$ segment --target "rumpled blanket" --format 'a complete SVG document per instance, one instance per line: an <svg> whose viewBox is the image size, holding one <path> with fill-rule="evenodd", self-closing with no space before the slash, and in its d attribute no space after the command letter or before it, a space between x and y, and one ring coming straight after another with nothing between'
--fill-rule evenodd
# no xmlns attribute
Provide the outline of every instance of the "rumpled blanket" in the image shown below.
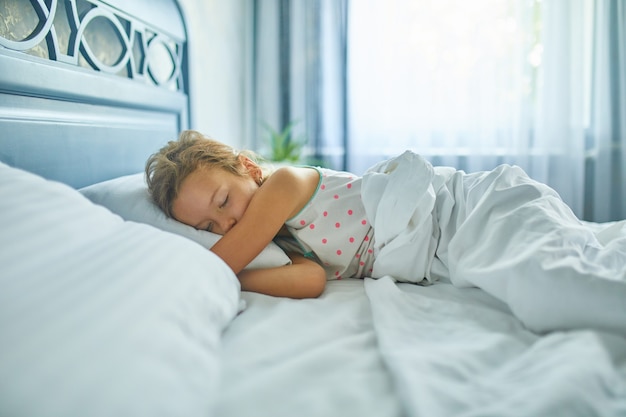
<svg viewBox="0 0 626 417"><path fill-rule="evenodd" d="M592 228L578 220L554 190L529 178L519 167L503 165L491 171L468 174L448 167L434 167L417 154L407 151L401 155L373 166L363 175L362 198L367 214L375 229L376 255L372 277L379 278L390 275L395 281L419 283L424 280L448 279L458 287L476 286L503 301L528 328L538 332L589 327L613 331L626 335L626 222ZM610 233L596 232L610 227Z"/></svg>

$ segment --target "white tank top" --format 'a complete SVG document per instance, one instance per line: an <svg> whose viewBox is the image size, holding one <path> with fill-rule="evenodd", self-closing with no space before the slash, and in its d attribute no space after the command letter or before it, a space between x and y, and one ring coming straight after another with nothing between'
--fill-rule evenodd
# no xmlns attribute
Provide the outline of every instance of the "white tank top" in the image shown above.
<svg viewBox="0 0 626 417"><path fill-rule="evenodd" d="M322 168L314 168L320 173L320 179L317 189L309 201L299 213L285 223L287 229L295 239L295 244L283 238L277 238L275 242L286 250L295 250L307 257L317 260L326 270L327 279L360 278L371 275L374 259L374 232L366 217L361 198L361 185L362 179L354 174Z"/></svg>

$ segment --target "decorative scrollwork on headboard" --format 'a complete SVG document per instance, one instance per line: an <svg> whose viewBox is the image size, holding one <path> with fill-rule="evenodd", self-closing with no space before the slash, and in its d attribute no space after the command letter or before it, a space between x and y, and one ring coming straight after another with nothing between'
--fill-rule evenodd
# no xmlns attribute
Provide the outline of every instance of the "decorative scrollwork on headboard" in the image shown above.
<svg viewBox="0 0 626 417"><path fill-rule="evenodd" d="M108 5L99 0L19 0L15 1L0 1L0 45L5 48L26 53L41 58L91 69L149 83L175 91L184 91L181 72L184 41L158 28Z"/></svg>

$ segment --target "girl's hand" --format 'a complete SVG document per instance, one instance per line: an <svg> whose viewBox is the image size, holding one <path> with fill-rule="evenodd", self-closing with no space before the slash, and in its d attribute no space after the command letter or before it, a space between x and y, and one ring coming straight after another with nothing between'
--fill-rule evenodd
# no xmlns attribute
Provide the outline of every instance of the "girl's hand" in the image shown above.
<svg viewBox="0 0 626 417"><path fill-rule="evenodd" d="M294 254L289 254L293 264L274 268L245 270L239 272L238 277L243 291L251 291L273 296L295 298L315 298L322 294L324 290L326 282L326 277L324 269L317 263L300 255Z"/></svg>

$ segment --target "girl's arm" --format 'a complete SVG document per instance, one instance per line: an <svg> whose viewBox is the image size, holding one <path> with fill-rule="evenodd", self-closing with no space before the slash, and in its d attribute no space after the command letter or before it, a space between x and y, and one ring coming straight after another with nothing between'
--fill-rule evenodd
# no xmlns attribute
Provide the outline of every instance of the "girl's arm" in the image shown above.
<svg viewBox="0 0 626 417"><path fill-rule="evenodd" d="M300 255L288 254L292 261L291 265L265 269L250 269L241 271L238 275L242 290L261 293L273 296L295 298L316 298L323 292L326 282L326 277L324 269L315 262Z"/></svg>
<svg viewBox="0 0 626 417"><path fill-rule="evenodd" d="M319 181L319 173L316 169L297 167L283 167L274 172L256 192L240 221L229 230L211 249L215 253L223 259L236 274L240 273L273 239L287 220L297 214L307 203L317 188Z"/></svg>

